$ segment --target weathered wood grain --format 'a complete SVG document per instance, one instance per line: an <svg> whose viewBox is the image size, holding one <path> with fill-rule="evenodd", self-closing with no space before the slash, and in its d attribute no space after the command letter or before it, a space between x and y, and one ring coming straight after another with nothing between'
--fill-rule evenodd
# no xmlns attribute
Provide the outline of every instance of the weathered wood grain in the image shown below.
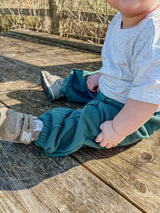
<svg viewBox="0 0 160 213"><path fill-rule="evenodd" d="M38 39L37 42L39 39L39 43L47 45L49 44L53 46L58 45L60 48L60 45L65 45L66 47L64 48L70 49L68 48L72 47L72 51L74 50L73 47L77 48L80 52L85 50L87 51L91 51L95 53L101 53L102 45L94 44L96 43L91 43L80 40L70 38L68 39L58 36L45 33L36 32L22 29L16 30L18 29L14 30L13 30L9 33L5 33L5 37L6 35L8 37L10 34L12 38L18 38L22 41L25 37L25 40L29 40L36 43L36 39Z"/></svg>
<svg viewBox="0 0 160 213"><path fill-rule="evenodd" d="M44 155L43 151L39 148L34 146L34 144L28 145L18 144L1 141L0 144L0 212L5 213L30 213L34 212L43 213L51 212L56 213L60 212L65 213L86 212L99 213L120 212L140 212L138 209L106 184L82 166L71 156L50 158ZM15 43L15 39L0 36L0 46L1 50L0 63L0 100L3 103L16 110L37 115L52 107L57 106L67 105L66 101L62 100L53 104L49 104L40 86L39 79L39 73L42 62L36 58L46 54L48 46L43 47L43 45L38 43L34 46L32 42L18 40L17 49ZM58 69L60 60L57 56L57 62L51 65L51 62L46 59L46 66L50 65L51 73L58 72L52 69L55 65ZM69 57L61 55L63 63L67 67L67 61ZM49 50L54 57L57 50L49 46ZM86 62L85 58L89 53L84 53L85 56L81 58L81 63ZM79 105L69 104L68 106L77 108ZM60 47L63 53L65 47ZM29 54L25 53L28 49ZM71 53L74 55L75 50Z"/></svg>
<svg viewBox="0 0 160 213"><path fill-rule="evenodd" d="M35 106L34 101L36 96L39 108L40 115L41 114L50 108L60 106L76 108L80 106L77 104L68 104L64 99L60 103L55 101L54 105L47 103L46 105L47 99L43 92L40 86L40 81L39 76L40 70L44 69L49 71L54 74L57 74L63 77L67 76L72 68L84 69L93 71L99 69L101 64L100 55L98 54L80 50L62 45L58 45L53 42L48 42L45 40L41 40L37 38L29 36L25 36L9 32L5 34L0 34L0 44L1 52L0 61L1 59L0 68L1 66L0 73L3 73L1 78L4 83L0 86L1 88L1 100L14 108L17 107L17 110L22 111L22 109L26 109L35 114L35 115L39 115ZM32 102L33 106L32 111L24 105L23 100L24 96ZM27 79L24 74L23 68L27 69L30 72ZM13 62L8 64L8 61ZM27 89L29 86L30 90Z"/></svg>
<svg viewBox="0 0 160 213"><path fill-rule="evenodd" d="M87 148L86 148L72 155L77 159L88 168L95 173L108 184L110 185L118 191L124 196L142 208L144 211L149 212L158 213L160 208L160 132L157 132L149 139L144 140L140 142L133 146L126 148L115 148L117 149L99 151Z"/></svg>
<svg viewBox="0 0 160 213"><path fill-rule="evenodd" d="M103 213L106 212L126 212L129 210L132 212L139 212L136 208L129 203L105 184L90 173L69 156L65 157L59 157L49 158L43 154L42 150L32 145L27 146L1 141L0 146L0 212L5 213L15 212L18 213L30 213L34 212L43 213L50 213L67 212L71 213L80 212L92 212L96 213L99 212Z"/></svg>
<svg viewBox="0 0 160 213"><path fill-rule="evenodd" d="M133 161L131 157L135 151L137 155L141 155L134 146L132 155L130 155L129 151L125 151L121 154L123 159L127 159L125 163L121 158L121 160L117 159L117 155L114 155L115 151L108 151L113 157L111 163L108 158L100 164L102 168L106 168L106 164L108 165L109 175L112 175L108 177L105 173L103 178L103 171L96 163L96 170L93 170L93 168L89 163L89 168L94 171L101 177L109 184L113 185L116 189L126 197L131 200L137 205L146 210L152 211L156 211L159 206L160 201L159 200L159 176L154 175L155 172L149 173L151 177L147 177L145 180L146 172L137 168L137 162ZM62 44L59 51L58 46L51 47L48 43L48 46L41 44L41 53L36 51L34 55L37 59L37 55L40 59L40 55L45 58L47 64L51 67L52 60L51 56L57 57L57 60L53 62L53 66L51 72L54 73L58 72L53 68L59 68L60 75L64 76L68 75L67 69L63 70L64 66L67 68L75 63L76 59L80 62L80 66L85 67L88 57L91 61L87 64L91 64L93 67L93 59L97 58L97 54L94 56L90 57L91 54L86 52L82 53L74 49L74 54L71 54L72 50L71 48L65 50L65 48ZM24 59L22 59L22 54L26 47L25 41L22 46L20 45L21 41L19 41L19 46L21 46L21 53L15 52L18 50L13 51L15 55L15 58L21 59L21 63L15 63L23 67L28 68L28 66L25 66L23 61L27 61L27 64L30 64L30 70L32 70L34 65L39 69L41 61L36 61L32 65L31 60L34 61L34 59L29 57L26 55ZM57 102L56 105L49 105L52 107L62 106L78 107L78 105L71 105L66 103L62 101L63 102ZM13 96L21 98L20 108L16 108L20 110L22 105L23 95L19 95L15 92ZM83 163L82 155L83 156L87 156L81 153L75 157ZM152 175L157 177L157 184L152 184L152 180ZM117 168L123 168L124 173L117 175ZM146 171L151 170L152 166L154 168L153 170L157 171L152 164L149 168L147 165ZM39 45L37 40L35 38L32 40L36 41L36 49L38 50ZM145 150L148 145L147 140L144 140L145 145L143 149ZM9 52L5 53L5 57L12 57ZM148 151L144 152L143 157L149 156ZM32 42L30 37L26 37L27 42ZM14 35L14 39L18 40L20 36ZM12 38L9 38L10 44L12 47ZM46 108L42 106L41 109L41 113ZM32 47L27 43L28 48L32 49ZM102 150L98 155L99 157L103 152ZM31 97L34 97L32 89ZM152 145L156 136L152 140ZM145 167L148 163L144 162ZM44 48L46 55L44 57ZM90 156L87 154L89 161ZM21 93L25 94L25 90ZM88 160L84 157L84 161ZM145 190L147 191L147 195L145 194ZM99 64L96 64L97 69ZM126 153L126 158L123 157ZM126 180L126 173L128 179ZM136 175L133 177L129 175ZM134 181L130 183L133 178ZM46 54L46 50L48 50L47 53L49 54ZM156 146L153 143L153 147ZM91 159L93 157L91 153ZM121 167L125 165L125 168ZM126 181L122 181L124 178ZM144 181L150 181L149 183ZM61 64L63 60L63 65ZM95 163L93 160L93 165ZM15 60L14 58L11 60ZM138 157L136 160L140 158ZM120 176L122 180L119 177ZM151 198L154 197L154 199Z"/></svg>

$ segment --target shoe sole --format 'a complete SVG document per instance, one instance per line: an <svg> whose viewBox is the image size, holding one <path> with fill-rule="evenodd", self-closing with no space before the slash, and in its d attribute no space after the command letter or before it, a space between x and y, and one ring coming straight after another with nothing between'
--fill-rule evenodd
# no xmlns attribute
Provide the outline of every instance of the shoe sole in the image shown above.
<svg viewBox="0 0 160 213"><path fill-rule="evenodd" d="M43 73L42 71L40 76L41 84L41 85L43 89L46 94L48 99L50 102L54 101L53 95L51 91L49 82L47 81L46 77Z"/></svg>

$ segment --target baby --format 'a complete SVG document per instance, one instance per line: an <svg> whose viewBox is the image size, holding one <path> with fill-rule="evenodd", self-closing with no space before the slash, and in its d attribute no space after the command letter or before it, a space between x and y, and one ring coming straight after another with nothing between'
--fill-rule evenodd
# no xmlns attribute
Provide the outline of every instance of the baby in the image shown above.
<svg viewBox="0 0 160 213"><path fill-rule="evenodd" d="M160 29L160 9L158 0L108 0L107 2L114 8L120 11L112 20L108 29L104 45L102 51L102 59L103 65L100 71L92 72L84 71L73 69L70 74L66 79L50 75L47 71L42 71L41 76L42 85L46 93L50 100L56 100L64 96L70 101L82 102L86 104L83 109L74 110L67 108L53 108L37 118L33 116L15 112L4 107L0 109L1 116L0 123L0 139L8 141L13 141L23 143L28 143L35 141L36 145L42 147L47 155L52 156L62 156L72 153L85 146L99 148L109 148L117 146L123 146L134 143L144 138L148 137L156 131L160 129Z"/></svg>

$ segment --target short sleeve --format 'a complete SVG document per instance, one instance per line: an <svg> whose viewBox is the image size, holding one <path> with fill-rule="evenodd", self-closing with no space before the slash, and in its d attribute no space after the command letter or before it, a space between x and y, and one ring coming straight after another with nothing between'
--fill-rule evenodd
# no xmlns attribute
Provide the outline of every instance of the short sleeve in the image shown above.
<svg viewBox="0 0 160 213"><path fill-rule="evenodd" d="M139 36L136 41L133 53L133 59L131 67L133 78L132 84L128 97L134 99L141 101L150 103L159 104L160 106L160 33L158 29L156 29L154 25L150 25L152 26L147 26L147 34L144 27L144 31L140 32Z"/></svg>

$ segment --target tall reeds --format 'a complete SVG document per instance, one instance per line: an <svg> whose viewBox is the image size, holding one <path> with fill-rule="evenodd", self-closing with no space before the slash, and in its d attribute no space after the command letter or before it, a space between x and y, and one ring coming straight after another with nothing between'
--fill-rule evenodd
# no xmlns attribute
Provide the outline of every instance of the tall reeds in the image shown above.
<svg viewBox="0 0 160 213"><path fill-rule="evenodd" d="M50 33L58 34L62 36L68 37L72 37L85 40L91 42L101 43L104 39L107 27L112 17L110 15L117 13L107 4L106 0L0 0L0 32L4 32L9 29L16 28L22 28L45 32ZM57 20L51 20L52 16L49 6L50 6L49 2L53 1L57 11L56 11L58 19L58 30L53 29L52 23Z"/></svg>

